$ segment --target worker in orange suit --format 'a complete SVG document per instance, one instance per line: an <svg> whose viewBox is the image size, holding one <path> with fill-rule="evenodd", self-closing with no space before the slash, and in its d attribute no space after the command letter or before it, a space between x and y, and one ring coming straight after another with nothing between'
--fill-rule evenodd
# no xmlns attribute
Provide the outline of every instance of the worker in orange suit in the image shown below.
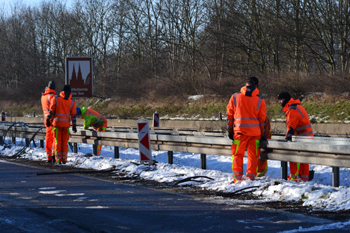
<svg viewBox="0 0 350 233"><path fill-rule="evenodd" d="M268 160L264 159L261 159L259 154L257 173L257 177L264 177L268 170ZM262 137L266 138L267 139L271 139L272 135L271 131L271 127L270 122L268 117L266 117L264 124L264 128L262 131ZM268 145L260 145L260 148L264 148L262 149L266 151L269 150L265 147Z"/></svg>
<svg viewBox="0 0 350 233"><path fill-rule="evenodd" d="M63 89L60 94L51 99L50 106L50 111L46 122L48 126L52 126L52 128L54 139L54 151L56 158L56 162L65 164L67 161L68 150L68 146L70 121L72 120L72 124L73 132L77 132L76 125L76 120L75 116L76 112L76 108L75 101L71 97L71 89L69 85L65 85Z"/></svg>
<svg viewBox="0 0 350 233"><path fill-rule="evenodd" d="M292 141L292 135L307 136L314 136L311 124L307 113L305 108L300 105L300 100L294 100L288 92L281 92L278 96L278 100L281 105L286 113L286 120L287 132L285 136L286 141ZM290 162L290 175L288 176L288 180L301 181L299 180L308 181L309 179L309 164Z"/></svg>
<svg viewBox="0 0 350 233"><path fill-rule="evenodd" d="M53 142L54 140L52 132L52 127L46 125L47 116L49 115L50 101L55 95L56 94L55 90L56 86L54 81L49 81L48 85L45 89L45 93L42 93L41 101L44 118L44 124L46 128L45 147L46 152L47 156L47 162L51 163L53 161L53 157L52 153L53 149Z"/></svg>
<svg viewBox="0 0 350 233"><path fill-rule="evenodd" d="M90 108L83 107L80 109L81 108L77 108L77 116L82 118L83 120L84 118L84 124L83 128L86 129L88 129L91 125L96 131L101 132L105 132L107 128L107 119L102 115L96 111ZM101 154L102 145L97 145L97 156L100 156Z"/></svg>
<svg viewBox="0 0 350 233"><path fill-rule="evenodd" d="M243 158L247 148L248 159L247 168L245 179L254 180L257 174L257 165L260 152L260 144L264 144L265 148L267 145L267 139L262 136L262 131L264 128L264 124L266 117L266 104L264 100L259 94L258 86L259 82L256 77L250 77L247 81L244 87L242 87L239 93L233 94L227 106L227 115L229 138L233 140L233 143L231 147L233 164L232 162L233 180L235 182L242 180L243 176Z"/></svg>

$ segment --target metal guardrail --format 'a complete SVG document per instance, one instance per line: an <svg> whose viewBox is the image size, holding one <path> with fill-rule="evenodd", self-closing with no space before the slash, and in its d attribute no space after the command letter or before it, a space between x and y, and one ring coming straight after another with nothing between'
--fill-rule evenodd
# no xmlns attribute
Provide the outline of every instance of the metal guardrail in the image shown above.
<svg viewBox="0 0 350 233"><path fill-rule="evenodd" d="M287 162L292 162L324 165L333 167L333 186L339 186L339 167L350 167L350 138L312 137L303 137L293 136L293 142L284 142L282 136L274 136L269 141L268 150L262 150L261 154L261 158L265 159L281 161L281 178L287 179ZM201 168L206 169L206 154L232 156L231 151L232 140L219 133L214 136L203 136L202 132L183 131L176 129L157 128L150 130L151 149L155 150L168 151L168 162L172 164L173 158L172 159L173 151L180 152L184 152L197 153L201 154ZM72 133L69 142L74 144L81 143L96 145L115 146L115 158L119 158L119 147L138 148L138 135L132 127L124 129L116 128L112 128L113 131L101 132L86 130L80 130L76 133ZM0 125L0 136L4 136L7 131L7 137L31 138L36 133L35 138L39 140L45 140L45 128L38 132L38 126L26 127L13 127L8 131L9 125Z"/></svg>

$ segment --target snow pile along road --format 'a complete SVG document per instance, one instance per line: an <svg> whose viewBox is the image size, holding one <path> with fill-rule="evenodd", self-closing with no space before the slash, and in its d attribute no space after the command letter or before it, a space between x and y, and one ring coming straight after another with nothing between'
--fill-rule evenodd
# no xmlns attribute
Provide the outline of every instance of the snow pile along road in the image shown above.
<svg viewBox="0 0 350 233"><path fill-rule="evenodd" d="M340 187L336 188L332 187L332 171L331 167L315 165L309 165L316 172L313 181L297 183L280 179L281 170L279 161L269 161L269 170L265 177L257 179L253 181L243 181L236 184L232 182L231 161L231 157L211 155L207 155L207 170L200 169L200 155L189 153L178 153L174 152L174 165L167 164L167 152L163 151L152 151L153 159L159 162L152 166L144 165L139 165L139 152L137 149L125 148L119 148L120 159L114 159L114 147L103 146L102 150L101 157L85 157L84 155L92 152L92 146L85 144L79 144L78 153L69 152L67 164L59 166L71 166L79 168L102 170L106 169L115 168L116 173L121 173L128 177L138 177L142 179L166 183L170 185L190 185L198 187L204 190L210 190L230 194L237 192L250 191L260 199L249 202L286 201L302 201L304 206L309 206L312 210L333 211L341 211L350 209L350 170L346 168L340 168ZM23 158L36 161L46 161L46 154L44 148L27 148L24 153L20 155ZM23 148L23 145L18 145L10 148L0 146L1 156L11 156ZM246 158L244 161L244 171L246 171ZM19 144L24 142L18 141Z"/></svg>

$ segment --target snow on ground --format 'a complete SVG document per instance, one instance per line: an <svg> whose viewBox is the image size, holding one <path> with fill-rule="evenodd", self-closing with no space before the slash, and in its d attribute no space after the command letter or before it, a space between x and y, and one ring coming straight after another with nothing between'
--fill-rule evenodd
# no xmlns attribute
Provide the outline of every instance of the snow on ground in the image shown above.
<svg viewBox="0 0 350 233"><path fill-rule="evenodd" d="M198 178L194 181L180 183L177 185L190 185L199 187L206 190L211 190L230 193L238 191L242 189L255 186L260 186L252 193L260 198L257 202L276 201L302 201L304 206L308 206L314 210L333 211L341 211L350 209L350 169L346 168L340 168L340 187L332 187L332 168L327 166L309 165L316 172L313 181L299 183L291 181L281 180L281 162L270 160L268 164L269 170L265 177L257 179L253 181L242 181L239 183L232 183L231 161L231 157L225 156L207 155L207 170L200 169L200 154L192 153L182 153L174 152L173 157L174 164L167 164L168 155L166 151L152 151L153 159L157 161L156 165L139 165L139 153L138 149L128 148L119 148L120 159L114 159L114 147L103 146L102 149L101 157L85 157L84 155L92 152L92 145L84 144L78 144L78 153L69 152L67 164L60 166L72 166L80 168L101 170L115 167L118 173L122 172L130 177L137 176L143 179L164 182L171 184L189 177L198 176L207 176L202 178ZM37 161L46 160L46 154L44 148L35 148L32 146L25 151L20 157ZM24 147L25 141L18 138L17 145L9 148L0 145L0 156L11 156ZM244 161L244 173L246 170L246 158ZM40 145L38 140L35 145ZM213 179L205 178L209 177Z"/></svg>

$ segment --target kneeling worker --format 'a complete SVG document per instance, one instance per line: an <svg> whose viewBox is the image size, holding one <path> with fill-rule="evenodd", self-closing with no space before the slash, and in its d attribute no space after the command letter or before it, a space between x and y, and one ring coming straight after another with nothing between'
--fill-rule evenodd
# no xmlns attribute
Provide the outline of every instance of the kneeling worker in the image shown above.
<svg viewBox="0 0 350 233"><path fill-rule="evenodd" d="M77 115L77 116L82 118L83 120L84 118L84 127L83 127L85 130L89 128L91 125L96 131L101 132L102 132L106 131L107 125L107 119L99 113L96 111L90 108L82 107L81 109L79 108L76 109ZM100 156L101 152L102 145L97 145L97 156Z"/></svg>

